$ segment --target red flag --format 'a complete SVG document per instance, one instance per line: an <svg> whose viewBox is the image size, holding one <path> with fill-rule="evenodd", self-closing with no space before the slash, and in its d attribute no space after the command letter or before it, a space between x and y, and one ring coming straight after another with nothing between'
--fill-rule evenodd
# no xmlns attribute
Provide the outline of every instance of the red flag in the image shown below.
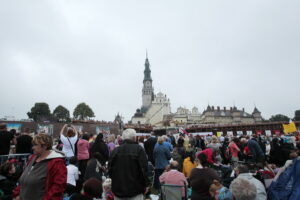
<svg viewBox="0 0 300 200"><path fill-rule="evenodd" d="M189 135L189 133L185 130L183 128L179 128L179 133L186 134L184 135Z"/></svg>

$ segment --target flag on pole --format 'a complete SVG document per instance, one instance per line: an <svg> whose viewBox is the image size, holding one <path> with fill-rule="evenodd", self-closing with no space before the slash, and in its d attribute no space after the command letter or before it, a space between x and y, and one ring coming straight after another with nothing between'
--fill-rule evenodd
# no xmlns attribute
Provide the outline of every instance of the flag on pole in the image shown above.
<svg viewBox="0 0 300 200"><path fill-rule="evenodd" d="M288 124L282 124L283 126L284 132L285 134L290 133L296 132L297 130L296 126L294 122L292 122Z"/></svg>
<svg viewBox="0 0 300 200"><path fill-rule="evenodd" d="M189 133L184 129L180 127L179 129L179 133L187 135L189 135Z"/></svg>

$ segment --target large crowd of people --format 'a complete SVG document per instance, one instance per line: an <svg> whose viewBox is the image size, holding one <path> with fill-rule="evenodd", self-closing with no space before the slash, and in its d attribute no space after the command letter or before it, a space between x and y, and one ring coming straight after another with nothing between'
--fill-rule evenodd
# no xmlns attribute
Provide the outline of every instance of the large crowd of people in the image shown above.
<svg viewBox="0 0 300 200"><path fill-rule="evenodd" d="M97 199L102 200L126 200L165 199L178 200L182 199L201 200L300 200L300 180L299 133L265 136L265 135L215 136L201 136L184 133L180 134L157 136L153 134L146 136L137 136L135 129L127 129L120 135L97 133L98 134L79 133L74 126L65 124L60 133L60 137L55 139L44 133L31 135L29 129L17 136L14 131L6 131L6 124L0 124L0 156L5 157L12 151L10 143L15 145L14 153L27 155L25 162L14 159L2 160L0 168L0 200L8 200L12 199L21 200L76 200L80 199L85 200Z"/></svg>

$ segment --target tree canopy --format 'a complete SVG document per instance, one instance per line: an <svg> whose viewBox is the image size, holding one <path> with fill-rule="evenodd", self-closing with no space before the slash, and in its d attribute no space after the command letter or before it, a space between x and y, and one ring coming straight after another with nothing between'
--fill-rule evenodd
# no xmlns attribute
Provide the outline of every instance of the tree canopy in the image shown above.
<svg viewBox="0 0 300 200"><path fill-rule="evenodd" d="M60 105L56 107L53 112L53 115L56 120L65 122L70 121L70 115L69 110L64 107L65 106Z"/></svg>
<svg viewBox="0 0 300 200"><path fill-rule="evenodd" d="M51 115L49 105L47 103L41 102L39 103L35 103L35 104L31 109L31 111L27 113L28 117L34 120L35 121L42 121L51 119Z"/></svg>
<svg viewBox="0 0 300 200"><path fill-rule="evenodd" d="M300 121L300 110L296 110L295 112L294 121Z"/></svg>
<svg viewBox="0 0 300 200"><path fill-rule="evenodd" d="M289 122L290 120L291 119L287 116L280 114L276 114L278 115L272 115L270 119L269 120L273 122Z"/></svg>
<svg viewBox="0 0 300 200"><path fill-rule="evenodd" d="M95 117L93 110L86 104L85 103L82 103L78 104L74 110L73 115L75 119L84 120L89 119L87 118Z"/></svg>

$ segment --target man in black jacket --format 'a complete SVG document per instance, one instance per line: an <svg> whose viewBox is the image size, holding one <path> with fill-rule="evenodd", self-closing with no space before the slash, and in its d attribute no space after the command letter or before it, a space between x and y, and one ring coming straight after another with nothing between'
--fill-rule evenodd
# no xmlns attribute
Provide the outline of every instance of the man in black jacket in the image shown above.
<svg viewBox="0 0 300 200"><path fill-rule="evenodd" d="M14 134L10 132L7 131L7 129L6 124L0 124L0 155L8 155L10 150L10 145L12 139L13 141L14 135Z"/></svg>
<svg viewBox="0 0 300 200"><path fill-rule="evenodd" d="M157 144L157 139L154 134L153 132L151 136L152 137L150 137L145 141L144 145L145 151L148 157L148 160L153 164L151 165L155 165L155 162L153 156L153 152L156 142Z"/></svg>
<svg viewBox="0 0 300 200"><path fill-rule="evenodd" d="M24 133L23 133L19 136L17 137L16 142L17 140L16 147L16 153L19 154L28 153L32 153L32 139L33 139L30 135L30 129L28 128L26 128Z"/></svg>
<svg viewBox="0 0 300 200"><path fill-rule="evenodd" d="M120 200L124 199L129 200L144 200L144 194L148 192L150 184L150 182L147 176L147 157L145 152L143 148L135 142L136 133L134 129L127 129L123 131L122 137L123 139L123 144L112 151L108 166L109 174L112 180L112 191L114 194L116 200Z"/></svg>

